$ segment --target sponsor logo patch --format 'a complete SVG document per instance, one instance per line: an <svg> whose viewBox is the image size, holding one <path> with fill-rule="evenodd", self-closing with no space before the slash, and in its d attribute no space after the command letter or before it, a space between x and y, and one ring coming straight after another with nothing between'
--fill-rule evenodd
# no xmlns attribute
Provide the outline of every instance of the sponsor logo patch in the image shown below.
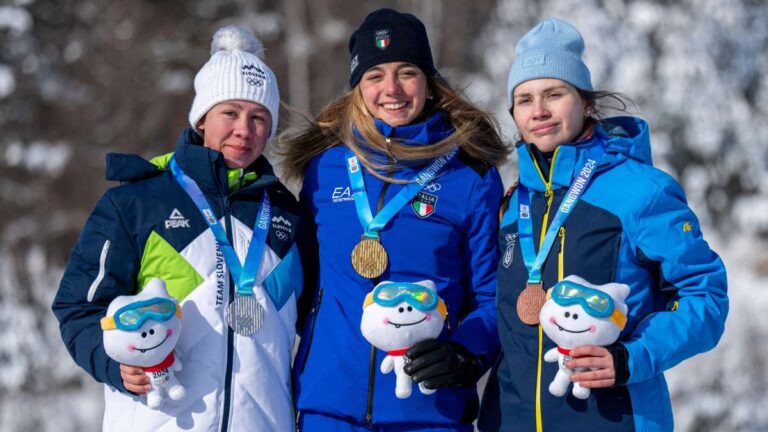
<svg viewBox="0 0 768 432"><path fill-rule="evenodd" d="M178 209L174 208L171 214L167 220L165 220L165 229L186 228L190 228L189 220L182 215Z"/></svg>
<svg viewBox="0 0 768 432"><path fill-rule="evenodd" d="M336 187L333 190L331 199L333 203L346 202L350 201L354 201L354 198L351 193L351 187L347 186L342 186Z"/></svg>
<svg viewBox="0 0 768 432"><path fill-rule="evenodd" d="M428 217L433 214L436 208L436 202L438 198L437 196L422 191L417 194L413 199L411 203L414 211L420 218L424 218Z"/></svg>

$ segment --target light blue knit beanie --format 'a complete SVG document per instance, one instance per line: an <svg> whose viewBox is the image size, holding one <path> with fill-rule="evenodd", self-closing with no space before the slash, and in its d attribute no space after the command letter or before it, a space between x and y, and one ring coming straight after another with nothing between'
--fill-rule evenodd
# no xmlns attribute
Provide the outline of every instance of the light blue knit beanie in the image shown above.
<svg viewBox="0 0 768 432"><path fill-rule="evenodd" d="M584 40L578 30L570 24L557 18L551 18L539 23L524 35L516 45L516 52L517 56L510 70L508 80L508 94L510 105L513 105L513 94L515 89L519 84L533 79L546 78L555 78L567 82L579 89L589 91L593 90L590 71L581 58L585 48Z"/></svg>

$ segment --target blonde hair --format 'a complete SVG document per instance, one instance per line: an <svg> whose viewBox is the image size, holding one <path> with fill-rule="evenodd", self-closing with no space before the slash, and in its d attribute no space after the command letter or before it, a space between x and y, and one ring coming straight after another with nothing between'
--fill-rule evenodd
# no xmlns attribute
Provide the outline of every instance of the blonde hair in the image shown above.
<svg viewBox="0 0 768 432"><path fill-rule="evenodd" d="M371 115L365 106L359 85L323 108L315 121L307 119L307 124L283 132L278 138L276 154L282 157L282 173L287 181L301 181L310 160L333 146L343 145L350 149L373 175L387 182L402 183L385 175L406 166L422 164L441 155L458 146L469 156L489 165L498 165L505 162L511 149L504 145L498 133L498 124L492 115L480 110L460 93L452 89L445 79L439 76L427 77L430 98L418 120L422 120L441 111L455 129L449 136L436 143L423 146L412 146L404 144L395 139L387 139L378 130Z"/></svg>

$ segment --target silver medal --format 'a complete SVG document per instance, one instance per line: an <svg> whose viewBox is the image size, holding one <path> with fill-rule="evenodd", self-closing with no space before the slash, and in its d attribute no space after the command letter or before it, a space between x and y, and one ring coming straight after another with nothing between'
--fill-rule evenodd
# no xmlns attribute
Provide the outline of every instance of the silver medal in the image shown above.
<svg viewBox="0 0 768 432"><path fill-rule="evenodd" d="M230 328L235 332L244 336L250 336L262 328L264 311L262 307L253 295L241 296L243 295L236 295L234 300L227 306L227 322Z"/></svg>

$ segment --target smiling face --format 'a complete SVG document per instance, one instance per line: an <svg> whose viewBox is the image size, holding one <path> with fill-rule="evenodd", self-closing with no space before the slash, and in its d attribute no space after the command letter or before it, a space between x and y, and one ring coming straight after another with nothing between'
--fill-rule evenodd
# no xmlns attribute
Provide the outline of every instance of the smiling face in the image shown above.
<svg viewBox="0 0 768 432"><path fill-rule="evenodd" d="M428 96L428 89L427 78L420 68L410 63L398 62L391 62L377 65L369 69L364 73L359 85L359 89L368 112L374 117L383 121L393 127L410 124L422 113Z"/></svg>
<svg viewBox="0 0 768 432"><path fill-rule="evenodd" d="M111 358L123 364L145 367L153 366L162 362L173 350L181 333L181 319L175 313L170 319L160 322L148 318L139 329L131 331L117 329L103 330L103 341L106 353ZM131 296L121 296L116 298L111 302L107 312L107 316L114 316L115 312L127 305L155 298L170 298L161 279L154 278L139 295Z"/></svg>
<svg viewBox="0 0 768 432"><path fill-rule="evenodd" d="M263 152L270 133L272 121L270 112L260 104L249 101L240 100L224 101L216 105L206 113L197 126L204 136L204 143L205 147L221 152L228 168L245 168L252 164Z"/></svg>
<svg viewBox="0 0 768 432"><path fill-rule="evenodd" d="M575 141L582 132L586 116L586 104L582 99L575 87L561 80L548 78L527 81L517 86L514 91L512 112L514 120L522 139L526 142L534 144L541 152L550 152L555 150L559 145Z"/></svg>
<svg viewBox="0 0 768 432"><path fill-rule="evenodd" d="M559 305L549 298L545 303L540 312L540 320L543 330L558 346L568 349L584 345L608 345L617 339L620 329L608 318L598 318L591 316L578 304L563 306Z"/></svg>
<svg viewBox="0 0 768 432"><path fill-rule="evenodd" d="M370 304L364 309L361 324L361 332L368 341L379 349L386 351L410 347L416 342L429 338L437 337L442 330L444 320L441 314L435 309L425 312L420 311L414 308L405 301L391 307L385 307L375 303Z"/></svg>

